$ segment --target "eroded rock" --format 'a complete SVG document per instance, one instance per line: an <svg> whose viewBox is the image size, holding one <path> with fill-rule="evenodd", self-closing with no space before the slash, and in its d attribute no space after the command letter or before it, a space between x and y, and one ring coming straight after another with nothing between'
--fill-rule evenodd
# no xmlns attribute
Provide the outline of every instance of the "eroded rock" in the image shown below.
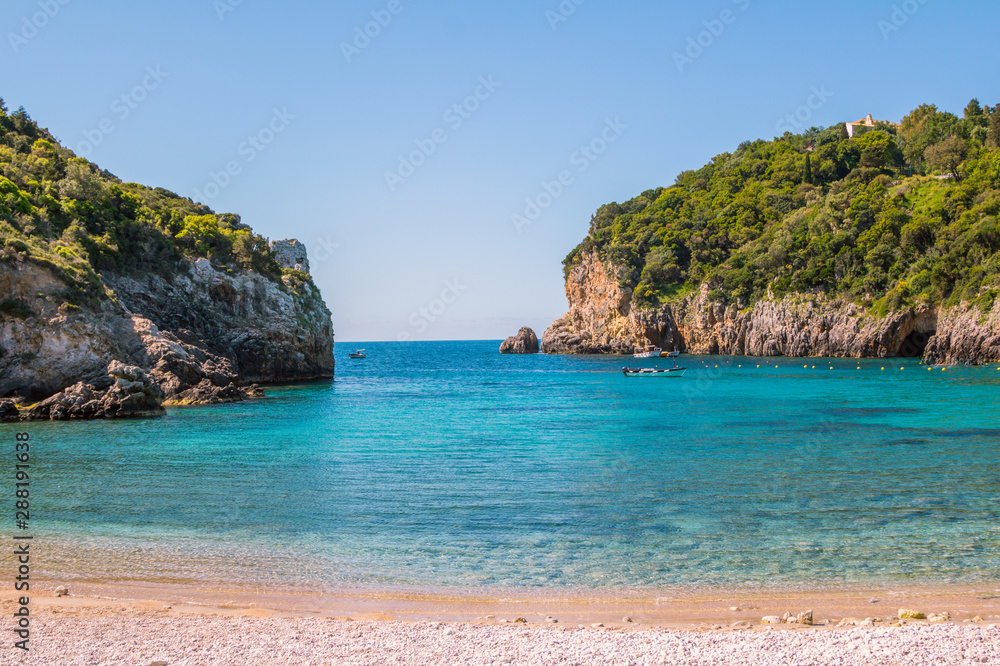
<svg viewBox="0 0 1000 666"><path fill-rule="evenodd" d="M33 405L24 418L54 420L154 415L163 413L162 405L230 402L264 395L257 383L322 379L334 376L333 333L329 312L315 286L302 275L290 274L281 284L251 271L223 271L201 258L168 279L155 274L129 277L106 273L101 278L115 297L87 307L61 307L61 296L66 286L47 268L26 262L0 264L0 286L10 297L25 302L33 315L26 318L0 318L0 396ZM308 270L304 245L288 242L288 256L303 273ZM0 408L0 418L21 418L13 405Z"/></svg>
<svg viewBox="0 0 1000 666"><path fill-rule="evenodd" d="M632 307L632 295L619 271L590 251L569 272L565 288L570 310L547 329L540 344L544 353L627 354L648 344L699 354L802 357L817 356L861 358L923 357L926 362L979 364L1000 361L1000 298L987 314L970 304L936 310L925 306L898 311L880 317L851 302L813 294L789 294L780 299L770 296L754 303L737 302L724 305L712 301L710 285L704 284L695 292L668 305L642 309Z"/></svg>
<svg viewBox="0 0 1000 666"><path fill-rule="evenodd" d="M539 353L539 342L536 335L532 329L528 327L522 327L515 336L509 337L500 345L500 354L534 354Z"/></svg>

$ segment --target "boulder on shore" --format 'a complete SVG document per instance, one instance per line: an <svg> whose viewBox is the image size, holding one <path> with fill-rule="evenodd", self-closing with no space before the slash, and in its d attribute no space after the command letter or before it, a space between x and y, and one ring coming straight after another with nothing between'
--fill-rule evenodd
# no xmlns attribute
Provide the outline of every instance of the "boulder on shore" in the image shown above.
<svg viewBox="0 0 1000 666"><path fill-rule="evenodd" d="M539 344L537 336L531 328L527 327L522 327L516 335L508 338L500 345L500 354L535 354L539 353Z"/></svg>
<svg viewBox="0 0 1000 666"><path fill-rule="evenodd" d="M13 401L5 400L0 400L0 423L20 421L20 414L16 405Z"/></svg>

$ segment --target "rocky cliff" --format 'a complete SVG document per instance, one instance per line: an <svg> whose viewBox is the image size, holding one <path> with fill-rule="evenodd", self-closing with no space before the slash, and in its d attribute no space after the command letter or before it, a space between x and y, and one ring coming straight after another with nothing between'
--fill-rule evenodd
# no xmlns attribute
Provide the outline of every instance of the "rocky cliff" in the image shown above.
<svg viewBox="0 0 1000 666"><path fill-rule="evenodd" d="M699 354L748 355L758 356L919 357L934 363L983 363L1000 361L1000 300L988 314L968 306L938 309L907 309L880 317L852 303L813 295L794 294L780 299L768 297L740 310L735 304L727 307L711 302L706 284L696 292L655 309L634 309L631 291L621 285L617 269L600 260L595 253L588 253L569 273L565 287L570 311L543 334L542 351L546 353L629 353L647 344Z"/></svg>
<svg viewBox="0 0 1000 666"><path fill-rule="evenodd" d="M156 274L101 275L106 294L94 306L73 306L64 301L65 284L55 270L21 255L0 261L0 398L17 400L27 418L87 418L159 414L163 405L227 402L262 395L254 384L332 378L334 337L330 313L308 275L303 246L293 241L279 244L273 254L285 270L280 282L249 270L219 269L206 259L183 259L181 269L167 278Z"/></svg>

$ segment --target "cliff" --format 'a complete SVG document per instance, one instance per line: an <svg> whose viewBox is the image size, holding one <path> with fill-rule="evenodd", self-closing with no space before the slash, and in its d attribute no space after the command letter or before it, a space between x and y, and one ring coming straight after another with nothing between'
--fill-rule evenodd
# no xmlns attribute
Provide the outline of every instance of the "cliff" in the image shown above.
<svg viewBox="0 0 1000 666"><path fill-rule="evenodd" d="M587 236L564 260L569 312L545 331L542 348L549 353L626 353L649 343L701 353L810 356L924 356L928 361L981 363L998 360L1000 277L1000 105L990 108L973 99L960 117L923 104L896 124L879 123L849 136L842 125L741 144L734 152L720 154L699 169L682 172L673 186L650 189L628 201L604 205L592 216Z"/></svg>
<svg viewBox="0 0 1000 666"><path fill-rule="evenodd" d="M61 145L21 109L10 114L0 98L0 420L27 419L104 418L161 414L165 405L229 402L263 395L257 384L333 377L333 333L330 313L310 276L305 246L294 240L269 243L233 214L217 214L206 206L163 189L125 182Z"/></svg>
<svg viewBox="0 0 1000 666"><path fill-rule="evenodd" d="M158 414L162 405L227 403L262 394L253 384L328 378L334 376L333 333L330 315L317 289L304 273L286 275L279 284L252 271L228 273L215 269L207 259L186 260L186 269L169 279L156 275L103 275L108 294L96 307L79 307L60 302L65 286L53 270L22 258L0 262L0 290L15 307L0 312L0 398L14 398L26 406L41 400L26 416L30 418L84 418ZM102 397L129 382L143 382L141 408L123 410L113 394L101 408Z"/></svg>
<svg viewBox="0 0 1000 666"><path fill-rule="evenodd" d="M546 353L627 354L647 344L697 354L810 357L923 357L926 362L980 364L1000 361L1000 300L988 314L968 302L946 308L908 308L879 316L851 302L813 294L788 294L779 299L771 295L741 310L735 305L726 306L710 301L708 284L675 302L652 308L633 307L631 291L619 284L619 270L601 261L594 252L588 254L570 271L565 288L570 310L543 334L542 351Z"/></svg>

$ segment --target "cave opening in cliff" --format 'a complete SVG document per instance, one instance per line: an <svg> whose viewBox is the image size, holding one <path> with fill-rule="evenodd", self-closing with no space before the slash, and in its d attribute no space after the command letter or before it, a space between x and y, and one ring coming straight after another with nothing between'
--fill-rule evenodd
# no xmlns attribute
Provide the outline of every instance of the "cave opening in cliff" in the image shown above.
<svg viewBox="0 0 1000 666"><path fill-rule="evenodd" d="M918 358L923 356L926 348L931 338L937 331L914 331L905 338L897 354L899 357L910 358Z"/></svg>

